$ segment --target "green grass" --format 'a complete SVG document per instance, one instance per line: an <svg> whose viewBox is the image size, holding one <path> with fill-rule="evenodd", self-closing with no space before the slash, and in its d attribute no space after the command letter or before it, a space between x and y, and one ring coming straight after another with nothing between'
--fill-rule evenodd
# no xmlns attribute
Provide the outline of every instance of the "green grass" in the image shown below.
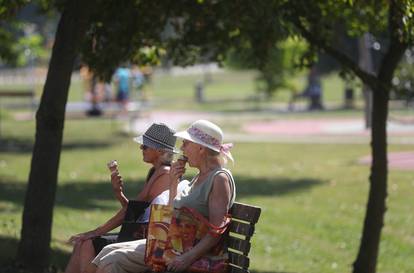
<svg viewBox="0 0 414 273"><path fill-rule="evenodd" d="M276 109L286 110L293 91L289 89L278 89L272 98L268 99L261 98L257 92L255 80L257 73L253 71L224 70L219 73L211 73L209 82L205 88L206 103L201 104L195 102L194 87L197 82L204 80L205 75L193 75L173 76L167 73L155 73L150 83L144 87L144 91L152 103L154 110L176 110L217 111L225 113L254 112L264 111L273 116ZM307 113L293 113L285 116L296 118L322 116L337 116L350 117L360 116L363 105L361 91L356 89L355 96L358 110L354 111L340 109L343 103L344 82L337 74L328 74L321 78L323 93L323 102L331 109L338 109L334 111ZM75 78L71 83L68 98L68 102L83 101L85 97L83 82ZM289 84L299 93L306 87L306 73L299 73L289 79ZM391 109L398 115L409 116L414 114L411 108L391 105ZM11 89L22 90L30 87L26 85L4 86L0 85L0 89ZM41 96L43 85L35 85L37 100ZM1 103L5 104L16 101L16 99L3 98ZM308 101L304 98L299 98L296 104L306 105ZM136 99L140 96L133 90L132 98ZM3 116L7 114L0 113Z"/></svg>
<svg viewBox="0 0 414 273"><path fill-rule="evenodd" d="M364 145L325 145L305 144L237 143L234 149L235 164L232 168L237 183L238 201L261 206L263 211L254 236L251 254L251 269L256 272L349 272L358 249L367 196L369 168L355 163L359 157L369 154L369 148ZM61 158L52 237L53 261L60 269L65 265L70 249L64 242L73 234L91 229L112 215L119 206L112 198L108 172L105 165L108 160L116 158L120 163L120 169L125 179L129 196L134 196L142 184L147 166L142 163L138 148L128 135L120 134L120 124L111 124L108 120L67 120L65 128L64 143ZM14 256L20 231L22 206L30 162L34 126L33 122L18 122L7 120L2 123L2 134L0 166L0 262L2 262ZM414 191L414 178L411 171L391 171L387 214L382 238L378 269L379 273L410 273L414 267L412 252L414 245L414 218L412 214L412 198ZM390 151L413 150L414 146L390 146Z"/></svg>
<svg viewBox="0 0 414 273"><path fill-rule="evenodd" d="M239 201L261 206L263 210L251 250L251 270L258 272L293 272L297 273L330 272L349 272L357 253L367 198L369 167L356 164L357 159L370 153L368 145L338 145L250 143L237 143L233 151L237 162L232 169L236 179ZM126 181L127 192L130 197L134 196L142 185L147 166L142 163L137 145L131 140L131 136L120 133L121 123L102 119L66 120L64 140L61 158L52 236L53 262L63 269L71 249L65 242L71 235L93 228L112 215L118 207L112 196L106 162L113 158L120 162L120 169ZM279 119L333 118L363 117L360 110L351 111L341 110L305 113L282 113L275 110L275 106L286 105L290 97L290 90L280 90L272 100L258 101L255 97L254 73L250 71L227 71L212 75L212 82L205 88L207 103L198 105L194 100L194 85L202 76L183 76L155 75L151 84L145 88L154 103L154 109L175 110L217 111L224 114L233 113L233 117L220 122L226 133L239 133L242 123L249 121L268 121ZM0 165L0 264L14 256L21 227L21 215L33 144L35 127L33 121L14 121L15 110L0 109L1 121ZM414 218L412 214L412 198L414 191L414 179L412 172L391 170L389 178L388 208L382 237L378 269L378 273L410 273L414 267L412 252L414 248ZM330 75L323 79L324 100L331 105L340 106L342 102L343 85L338 76ZM81 82L73 81L69 94L69 101L84 100ZM395 117L412 118L414 110L397 108L390 113ZM290 80L297 90L303 90L307 77L299 75ZM413 150L414 146L404 146L392 145L390 151ZM40 96L42 86L36 86L36 93Z"/></svg>
<svg viewBox="0 0 414 273"><path fill-rule="evenodd" d="M164 109L179 109L183 108L195 110L206 110L227 112L232 111L240 111L248 109L255 110L260 110L270 108L276 104L287 104L292 94L292 90L286 89L281 89L276 92L273 98L269 99L259 99L256 89L255 78L257 74L252 71L234 71L226 70L221 73L214 73L210 75L211 81L205 88L205 96L207 103L203 104L197 104L194 100L194 87L197 81L203 80L203 75L180 76L162 75L156 75L153 79L152 83L146 88L152 98L157 99L161 99L167 102L160 105ZM339 105L342 103L343 85L341 79L336 75L330 75L322 78L322 85L324 92L324 99L331 104ZM288 81L300 92L306 85L306 76L299 74Z"/></svg>

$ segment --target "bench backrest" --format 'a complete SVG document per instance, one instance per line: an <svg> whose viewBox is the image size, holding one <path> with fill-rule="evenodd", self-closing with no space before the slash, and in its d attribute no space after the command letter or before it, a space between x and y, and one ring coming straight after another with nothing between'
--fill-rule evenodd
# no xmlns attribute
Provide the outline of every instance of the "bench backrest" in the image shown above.
<svg viewBox="0 0 414 273"><path fill-rule="evenodd" d="M240 203L234 203L230 211L232 218L229 229L229 233L226 239L226 244L229 255L229 262L230 264L229 273L249 273L248 267L249 269L250 261L248 256L251 245L250 240L254 233L255 225L258 221L261 213L261 208L258 207Z"/></svg>

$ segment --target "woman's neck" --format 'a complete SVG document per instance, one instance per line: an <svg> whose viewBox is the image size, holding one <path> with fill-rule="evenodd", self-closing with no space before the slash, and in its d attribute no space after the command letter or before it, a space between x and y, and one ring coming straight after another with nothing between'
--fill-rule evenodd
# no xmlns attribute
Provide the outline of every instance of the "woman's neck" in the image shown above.
<svg viewBox="0 0 414 273"><path fill-rule="evenodd" d="M209 173L220 166L219 162L205 162L205 164L202 164L199 168L199 175L201 176L205 175Z"/></svg>
<svg viewBox="0 0 414 273"><path fill-rule="evenodd" d="M152 163L152 164L155 169L157 170L163 167L164 166L166 166L163 162L159 161L155 162Z"/></svg>

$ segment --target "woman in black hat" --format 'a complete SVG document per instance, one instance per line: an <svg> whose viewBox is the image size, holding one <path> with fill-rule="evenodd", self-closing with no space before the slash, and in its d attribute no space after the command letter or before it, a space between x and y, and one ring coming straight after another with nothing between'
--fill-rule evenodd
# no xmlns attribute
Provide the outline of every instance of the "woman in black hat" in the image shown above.
<svg viewBox="0 0 414 273"><path fill-rule="evenodd" d="M223 132L217 125L205 120L197 120L187 130L176 133L175 136L183 140L181 148L183 155L187 157L186 163L178 160L172 164L170 174L170 184L169 205L178 209L184 207L190 208L202 215L207 219L209 223L217 227L222 227L228 220L227 213L235 201L236 191L235 183L231 172L224 167L227 160L234 161L230 151L232 143L223 143ZM113 244L105 246L83 273L132 273L146 272L151 270L145 262L146 246L146 239L138 240ZM222 234L214 230L210 230L200 241L186 252L167 262L167 272L184 272L201 257L217 245ZM198 169L198 173L184 189L179 189L180 180L186 169L186 165ZM196 272L207 272L208 268L198 268ZM225 272L225 263L216 272ZM213 265L209 262L208 266Z"/></svg>
<svg viewBox="0 0 414 273"><path fill-rule="evenodd" d="M169 178L170 167L173 156L176 152L175 147L176 138L174 135L174 131L164 124L153 123L142 136L134 138L134 141L139 143L143 158L143 161L152 165L148 173L144 187L138 194L136 200L150 202L164 191L168 190L170 181ZM74 246L73 252L64 273L78 273L83 272L85 266L89 264L105 245L93 239L103 235L121 225L125 215L128 203L128 199L123 192L123 180L118 170L115 165L111 175L111 182L115 196L120 201L122 208L111 218L107 222L93 230L72 236L69 240ZM109 243L113 243L116 241L105 240Z"/></svg>

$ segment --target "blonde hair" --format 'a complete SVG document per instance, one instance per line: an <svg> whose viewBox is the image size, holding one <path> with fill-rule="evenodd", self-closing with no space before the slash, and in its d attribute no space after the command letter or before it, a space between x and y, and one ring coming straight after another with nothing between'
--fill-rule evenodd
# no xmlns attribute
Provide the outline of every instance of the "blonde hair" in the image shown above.
<svg viewBox="0 0 414 273"><path fill-rule="evenodd" d="M206 150L206 160L209 161L218 161L220 165L220 166L224 167L223 166L227 165L228 161L226 157L221 153L213 150L207 147L203 146Z"/></svg>
<svg viewBox="0 0 414 273"><path fill-rule="evenodd" d="M166 165L170 166L173 160L173 157L174 153L170 151L160 150L162 153L160 156L161 163L164 165Z"/></svg>

